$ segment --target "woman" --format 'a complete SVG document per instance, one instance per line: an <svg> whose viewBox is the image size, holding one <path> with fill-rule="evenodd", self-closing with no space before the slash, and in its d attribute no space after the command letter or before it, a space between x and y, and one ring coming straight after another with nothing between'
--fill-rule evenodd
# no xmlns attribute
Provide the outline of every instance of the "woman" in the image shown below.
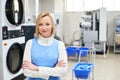
<svg viewBox="0 0 120 80"><path fill-rule="evenodd" d="M25 48L24 54L22 67L24 75L29 79L27 80L60 80L60 77L64 75L67 69L67 56L64 44L63 42L59 41L54 38L55 34L55 25L52 17L50 13L46 12L42 12L42 13L38 15L36 23L35 34L35 38L27 41Z"/></svg>

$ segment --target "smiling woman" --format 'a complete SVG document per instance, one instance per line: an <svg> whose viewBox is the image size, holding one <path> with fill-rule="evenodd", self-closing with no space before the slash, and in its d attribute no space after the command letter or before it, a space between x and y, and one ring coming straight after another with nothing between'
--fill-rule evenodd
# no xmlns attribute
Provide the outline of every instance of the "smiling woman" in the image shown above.
<svg viewBox="0 0 120 80"><path fill-rule="evenodd" d="M23 17L23 4L21 0L7 0L5 7L5 10L6 16L9 22L14 25L20 25L22 21Z"/></svg>
<svg viewBox="0 0 120 80"><path fill-rule="evenodd" d="M64 43L61 41L54 38L56 32L55 25L55 24L52 17L51 13L47 12L41 12L38 16L36 21L35 34L35 38L28 40L26 44L25 49L23 61L23 65L22 66L23 72L26 77L28 77L28 80L61 80L60 77L65 75L67 68L67 55Z"/></svg>

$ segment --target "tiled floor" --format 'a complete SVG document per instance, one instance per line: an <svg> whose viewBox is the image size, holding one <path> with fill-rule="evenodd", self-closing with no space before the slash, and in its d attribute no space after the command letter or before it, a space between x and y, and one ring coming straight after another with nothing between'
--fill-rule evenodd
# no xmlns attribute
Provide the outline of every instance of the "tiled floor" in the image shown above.
<svg viewBox="0 0 120 80"><path fill-rule="evenodd" d="M106 58L103 58L103 55L97 54L94 62L91 63L94 63L94 80L120 80L120 53L115 54L111 49L106 56ZM73 66L77 63L74 61L73 62L73 58L76 58L74 57L72 58L69 58L68 64L69 62L68 70L65 76L61 78L63 79L61 80L72 80L72 70ZM76 80L76 78L73 79Z"/></svg>

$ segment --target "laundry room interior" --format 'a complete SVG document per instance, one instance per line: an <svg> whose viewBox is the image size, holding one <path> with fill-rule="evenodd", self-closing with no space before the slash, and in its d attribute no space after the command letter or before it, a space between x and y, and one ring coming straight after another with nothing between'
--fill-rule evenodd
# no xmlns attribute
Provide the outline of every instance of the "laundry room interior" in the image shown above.
<svg viewBox="0 0 120 80"><path fill-rule="evenodd" d="M120 80L120 68L119 70L120 65L119 60L120 62L120 0L0 0L0 17L1 15L0 22L0 57L0 71L1 75L0 76L0 80ZM26 47L28 41L34 39L35 37L35 33L41 33L36 31L38 26L43 25L41 24L37 24L38 15L42 12L49 12L53 19L53 23L55 24L55 28L56 32L54 36L54 39L62 42L64 44L67 57L67 68L65 73L61 76L55 76L51 73L44 75L40 72L40 67L38 71L38 72L33 74L38 74L36 78L35 75L31 76L31 74L28 76L32 77L29 79L25 74L23 70L23 60ZM56 77L60 77L60 79L51 79L41 78L41 76L49 77L53 76ZM52 71L56 65L53 66L51 70ZM59 50L59 43L58 45L58 52ZM41 52L38 53L42 53L43 49ZM40 66L35 65L38 67ZM45 24L48 25L50 24Z"/></svg>

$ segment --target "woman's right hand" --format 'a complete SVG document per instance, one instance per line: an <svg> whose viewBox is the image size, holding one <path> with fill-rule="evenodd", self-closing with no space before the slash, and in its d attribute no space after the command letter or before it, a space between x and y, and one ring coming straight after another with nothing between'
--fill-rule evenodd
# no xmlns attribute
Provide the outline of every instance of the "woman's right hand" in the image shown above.
<svg viewBox="0 0 120 80"><path fill-rule="evenodd" d="M40 70L38 68L38 67L33 64L29 61L25 60L24 62L23 60L22 69L28 69L36 71Z"/></svg>

